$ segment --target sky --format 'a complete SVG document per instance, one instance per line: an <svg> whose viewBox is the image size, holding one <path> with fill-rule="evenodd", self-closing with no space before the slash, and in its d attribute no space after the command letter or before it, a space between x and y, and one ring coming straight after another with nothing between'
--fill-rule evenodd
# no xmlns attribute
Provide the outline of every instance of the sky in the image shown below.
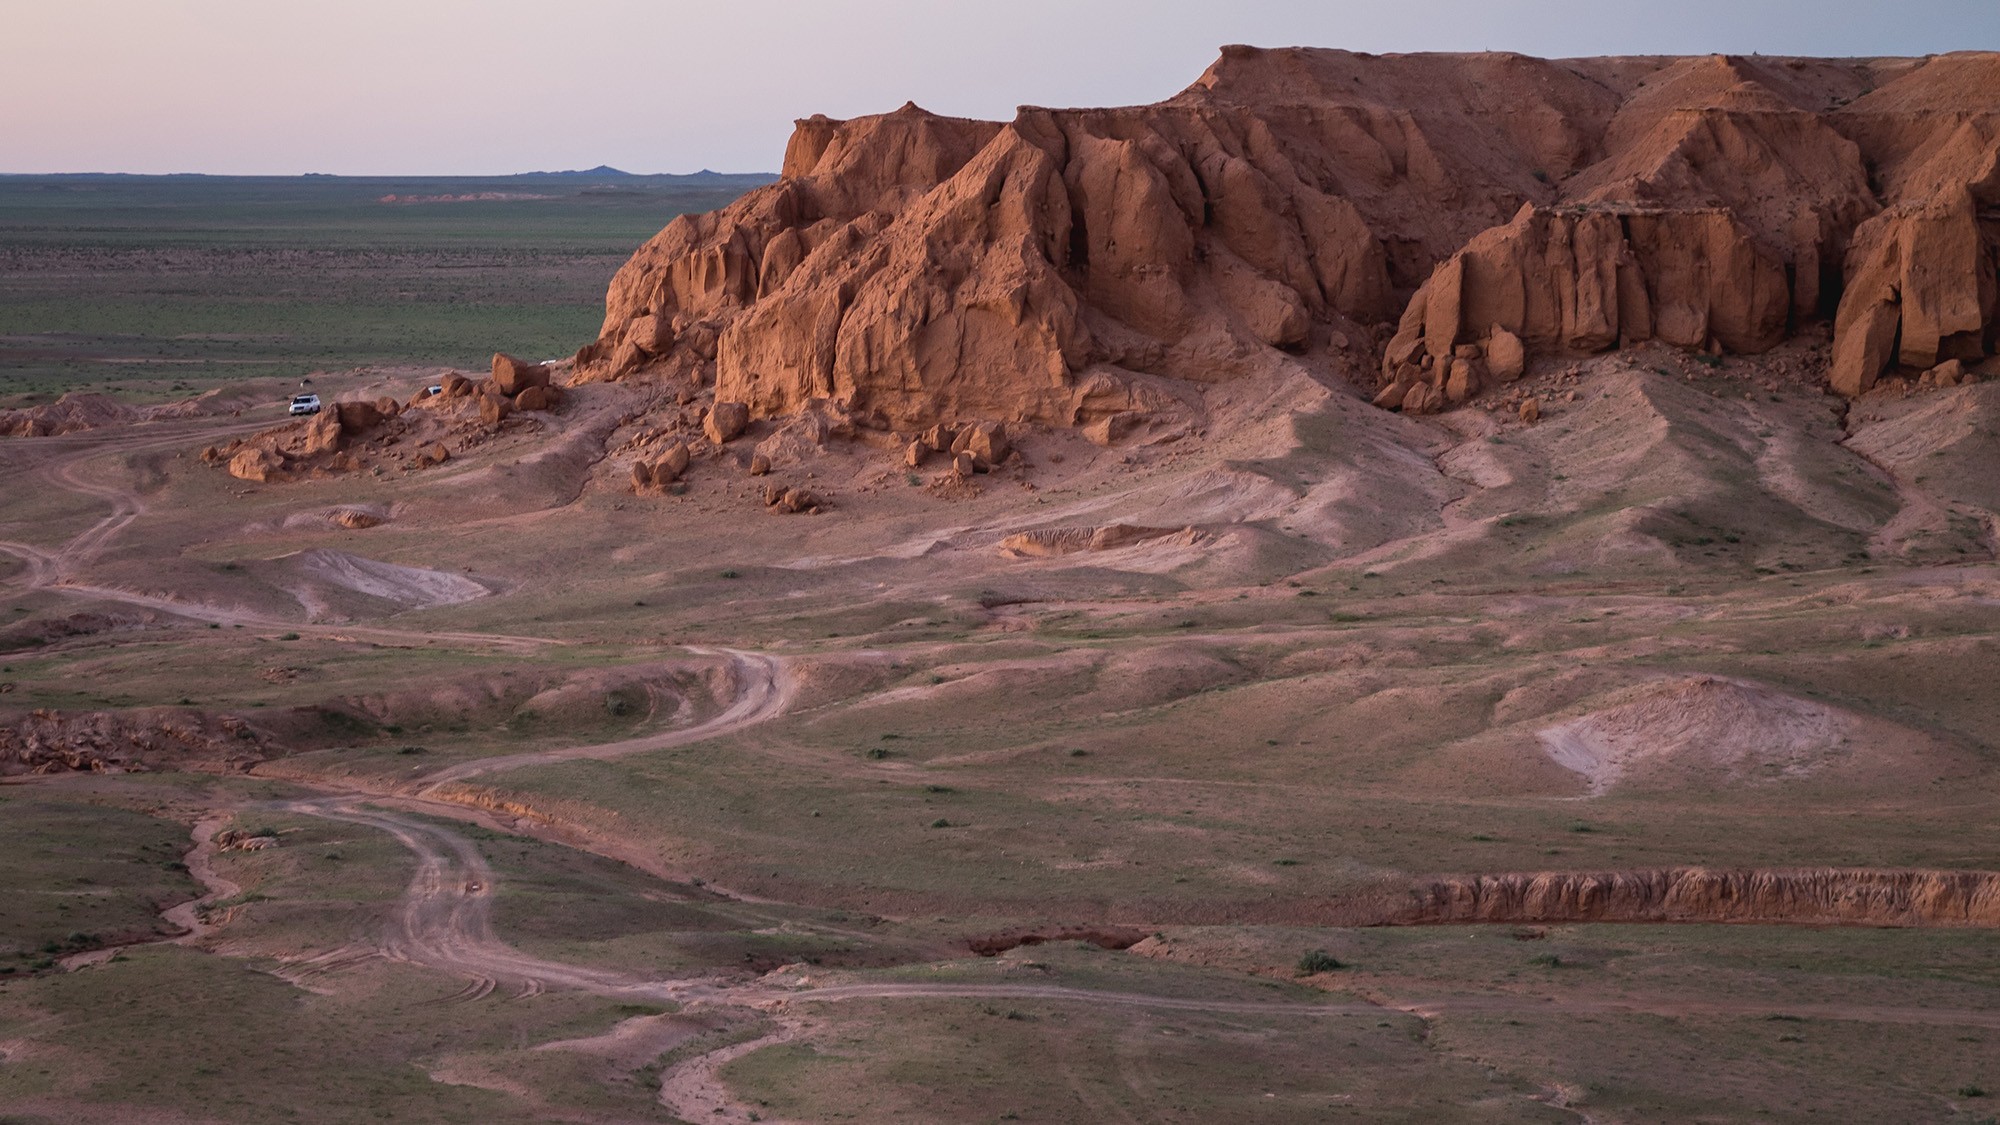
<svg viewBox="0 0 2000 1125"><path fill-rule="evenodd" d="M1008 119L1017 105L1086 106L1156 102L1191 84L1225 44L1337 47L1374 52L1508 50L1537 55L1748 53L1811 55L1911 55L2000 47L2000 0L1040 0L738 0L697 4L636 0L0 0L0 172L202 172L220 174L480 175L612 165L632 172L776 171L793 119L821 112L839 118L891 110L909 99L938 113Z"/></svg>

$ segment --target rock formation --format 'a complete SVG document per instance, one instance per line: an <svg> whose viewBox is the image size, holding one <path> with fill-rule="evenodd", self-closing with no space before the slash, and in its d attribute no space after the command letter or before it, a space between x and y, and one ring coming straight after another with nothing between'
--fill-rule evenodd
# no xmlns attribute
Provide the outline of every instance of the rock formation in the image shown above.
<svg viewBox="0 0 2000 1125"><path fill-rule="evenodd" d="M129 711L62 712L50 709L0 712L0 776L78 771L117 772L179 767L197 763L213 768L243 769L273 754L269 736L235 715L217 715L185 708L152 708Z"/></svg>
<svg viewBox="0 0 2000 1125"><path fill-rule="evenodd" d="M447 462L453 448L466 449L505 429L540 427L541 421L515 419L516 413L560 411L565 392L553 382L555 374L547 365L530 365L503 354L493 355L491 379L470 379L454 371L439 376L435 395L426 388L404 405L392 397L334 402L310 418L292 420L248 438L203 450L202 461L224 466L232 476L258 483L282 482L363 469L375 458L395 455L405 469L430 468Z"/></svg>
<svg viewBox="0 0 2000 1125"><path fill-rule="evenodd" d="M1825 868L1790 871L1675 868L1599 873L1547 872L1436 879L1413 889L1407 906L1389 919L1394 924L1529 922L1788 922L1898 926L1993 926L2000 923L2000 876L1982 871L1890 871Z"/></svg>
<svg viewBox="0 0 2000 1125"><path fill-rule="evenodd" d="M788 415L827 399L870 427L907 432L974 418L1086 427L1106 441L1177 405L1173 388L1253 376L1284 351L1338 373L1381 370L1380 404L1420 411L1445 408L1519 376L1536 352L1590 352L1653 339L1716 353L1764 351L1816 321L1837 320L1834 384L1857 394L1887 365L1977 359L1995 348L2000 54L1836 61L1723 57L1538 60L1508 54L1374 56L1331 50L1230 48L1191 88L1156 106L1077 110L1023 109L1007 124L938 117L911 105L877 118L799 121L779 180L719 212L677 218L618 271L599 338L577 354L577 379L620 379L640 372L712 385L717 402L743 402L751 419Z"/></svg>

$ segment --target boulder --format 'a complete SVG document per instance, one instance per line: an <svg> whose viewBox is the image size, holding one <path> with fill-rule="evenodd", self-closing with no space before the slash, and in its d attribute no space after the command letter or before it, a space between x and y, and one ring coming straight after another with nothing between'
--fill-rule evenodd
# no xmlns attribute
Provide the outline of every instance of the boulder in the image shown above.
<svg viewBox="0 0 2000 1125"><path fill-rule="evenodd" d="M691 453L687 445L678 442L668 446L656 463L654 474L656 483L666 484L678 479L687 469L691 462Z"/></svg>
<svg viewBox="0 0 2000 1125"><path fill-rule="evenodd" d="M337 411L323 411L312 417L305 427L302 453L312 456L334 453L340 449L344 426Z"/></svg>
<svg viewBox="0 0 2000 1125"><path fill-rule="evenodd" d="M530 386L519 393L514 399L515 408L525 411L546 411L554 409L559 400L557 389L551 386Z"/></svg>
<svg viewBox="0 0 2000 1125"><path fill-rule="evenodd" d="M531 387L547 387L550 382L550 371L545 365L527 363L504 353L495 353L492 359L492 382L501 394L512 397Z"/></svg>
<svg viewBox="0 0 2000 1125"><path fill-rule="evenodd" d="M767 506L784 513L817 513L825 506L825 502L820 496L805 488L771 485L764 490L764 500Z"/></svg>
<svg viewBox="0 0 2000 1125"><path fill-rule="evenodd" d="M1401 407L1417 379L1407 372L1399 374L1381 387L1372 400L1373 405L1386 409L1396 409Z"/></svg>
<svg viewBox="0 0 2000 1125"><path fill-rule="evenodd" d="M1953 358L1937 365L1924 373L1919 380L1921 387L1949 388L1961 385L1968 381L1968 372L1963 361Z"/></svg>
<svg viewBox="0 0 2000 1125"><path fill-rule="evenodd" d="M1455 357L1450 362L1443 390L1445 399L1452 404L1464 403L1480 392L1483 384L1480 361L1475 358Z"/></svg>
<svg viewBox="0 0 2000 1125"><path fill-rule="evenodd" d="M431 443L421 449L417 456L418 463L423 466L433 466L442 464L448 460L450 456L448 448L441 443Z"/></svg>
<svg viewBox="0 0 2000 1125"><path fill-rule="evenodd" d="M926 442L919 440L908 444L905 451L904 460L907 467L914 469L921 468L925 460L934 450Z"/></svg>
<svg viewBox="0 0 2000 1125"><path fill-rule="evenodd" d="M479 396L479 415L482 423L491 426L501 424L514 410L513 401L502 395L490 393Z"/></svg>
<svg viewBox="0 0 2000 1125"><path fill-rule="evenodd" d="M1521 402L1518 413L1520 421L1526 424L1534 424L1539 420L1541 412L1540 401L1535 397L1530 397Z"/></svg>
<svg viewBox="0 0 2000 1125"><path fill-rule="evenodd" d="M715 445L723 445L741 435L747 427L749 419L749 407L746 403L731 401L717 401L708 411L703 426L705 435Z"/></svg>
<svg viewBox="0 0 2000 1125"><path fill-rule="evenodd" d="M1486 361L1488 371L1497 383L1510 383L1522 377L1527 368L1527 353L1525 345L1518 335L1496 324L1492 329L1486 345Z"/></svg>
<svg viewBox="0 0 2000 1125"><path fill-rule="evenodd" d="M458 373L454 372L445 374L440 382L441 394L447 398L459 398L471 393L473 381Z"/></svg>
<svg viewBox="0 0 2000 1125"><path fill-rule="evenodd" d="M748 464L748 473L752 476L763 476L768 474L772 467L770 458L762 453L753 453Z"/></svg>
<svg viewBox="0 0 2000 1125"><path fill-rule="evenodd" d="M976 422L961 428L951 447L951 453L971 453L976 463L986 466L997 466L1012 452L1003 426L996 422Z"/></svg>
<svg viewBox="0 0 2000 1125"><path fill-rule="evenodd" d="M231 475L240 479L261 483L269 482L278 477L283 469L283 458L273 450L260 447L246 447L232 456L227 468Z"/></svg>
<svg viewBox="0 0 2000 1125"><path fill-rule="evenodd" d="M1444 398L1438 388L1427 382L1420 382L1411 386L1401 406L1402 413L1414 415L1434 413L1441 409L1444 403Z"/></svg>

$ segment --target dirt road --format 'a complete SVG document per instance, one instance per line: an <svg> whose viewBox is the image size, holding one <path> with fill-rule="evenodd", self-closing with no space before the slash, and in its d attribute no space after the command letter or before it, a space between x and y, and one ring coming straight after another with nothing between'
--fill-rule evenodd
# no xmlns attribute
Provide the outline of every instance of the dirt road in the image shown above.
<svg viewBox="0 0 2000 1125"><path fill-rule="evenodd" d="M581 760L609 760L686 745L734 732L774 718L786 711L796 691L779 658L739 650L692 647L687 651L702 655L726 655L737 683L737 696L721 714L695 726L607 744L568 747L478 759L461 763L427 776L418 797L434 797L447 786L472 778L525 767Z"/></svg>

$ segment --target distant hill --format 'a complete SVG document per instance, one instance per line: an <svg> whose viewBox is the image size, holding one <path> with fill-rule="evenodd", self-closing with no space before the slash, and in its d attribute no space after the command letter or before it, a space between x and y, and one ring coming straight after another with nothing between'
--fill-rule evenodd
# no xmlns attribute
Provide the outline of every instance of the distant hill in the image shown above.
<svg viewBox="0 0 2000 1125"><path fill-rule="evenodd" d="M670 183L694 186L756 186L774 181L779 177L772 173L720 173L706 169L690 174L633 174L604 164L587 170L541 171L521 173L507 178L525 180L584 182L643 181L658 184Z"/></svg>

